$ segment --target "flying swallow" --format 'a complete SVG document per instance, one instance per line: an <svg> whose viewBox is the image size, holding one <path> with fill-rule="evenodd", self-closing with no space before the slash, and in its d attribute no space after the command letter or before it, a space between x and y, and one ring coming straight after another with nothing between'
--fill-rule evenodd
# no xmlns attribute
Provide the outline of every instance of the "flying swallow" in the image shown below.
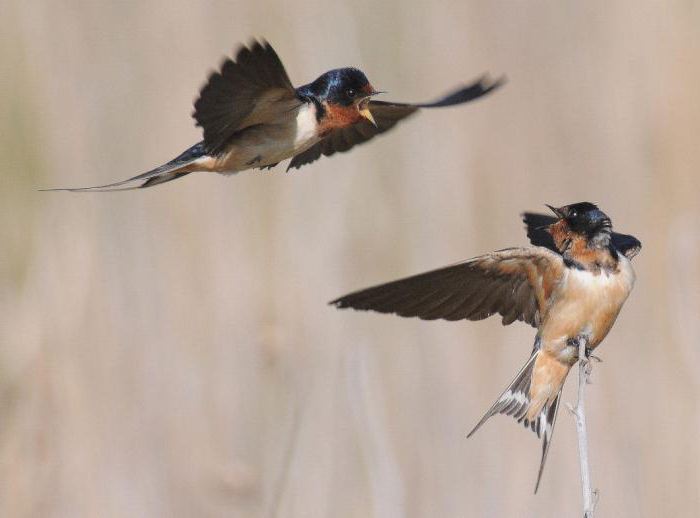
<svg viewBox="0 0 700 518"><path fill-rule="evenodd" d="M270 168L291 157L287 170L297 168L338 152L344 152L392 128L400 121L422 108L435 108L462 104L484 96L501 85L504 79L493 81L486 76L433 102L412 104L377 101L372 98L381 92L375 90L363 72L355 68L341 68L328 71L309 84L294 88L279 57L268 43L253 42L250 47L242 46L234 59L226 59L218 71L211 74L194 104L193 118L203 131L203 139L167 163L147 172L123 181L95 187L56 190L85 191L126 190L153 186L179 178L193 172L212 172L228 174L255 168Z"/></svg>
<svg viewBox="0 0 700 518"><path fill-rule="evenodd" d="M587 356L598 346L610 330L633 287L635 276L630 260L641 250L641 243L632 236L612 232L611 219L594 204L583 202L552 209L556 217L526 212L523 217L532 246L506 249L486 254L451 266L351 293L332 302L336 307L375 311L423 319L482 320L498 312L505 326L519 319L538 329L531 355L514 379L468 435L472 435L487 419L499 413L511 416L542 438L542 452L535 493L539 485L550 445L565 380L570 369L578 358L578 345L584 340Z"/></svg>

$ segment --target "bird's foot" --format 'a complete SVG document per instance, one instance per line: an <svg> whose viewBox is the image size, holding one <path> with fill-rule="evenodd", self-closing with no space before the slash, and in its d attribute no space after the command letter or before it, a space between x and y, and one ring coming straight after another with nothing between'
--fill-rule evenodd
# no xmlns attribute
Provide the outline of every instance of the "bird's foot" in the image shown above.
<svg viewBox="0 0 700 518"><path fill-rule="evenodd" d="M585 351L585 355L587 359L597 361L595 362L601 363L604 361L599 357L593 354L592 353L592 349L586 347Z"/></svg>

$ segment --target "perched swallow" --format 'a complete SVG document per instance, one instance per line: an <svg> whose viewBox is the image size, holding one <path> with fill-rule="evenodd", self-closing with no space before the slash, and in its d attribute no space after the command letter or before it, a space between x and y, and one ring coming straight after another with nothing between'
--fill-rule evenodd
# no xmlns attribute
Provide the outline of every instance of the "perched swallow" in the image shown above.
<svg viewBox="0 0 700 518"><path fill-rule="evenodd" d="M610 330L633 287L636 277L629 260L641 250L641 244L635 237L612 232L611 220L595 204L583 202L552 209L556 217L529 213L523 215L532 246L506 249L483 255L448 267L355 292L331 302L337 307L376 311L423 319L480 320L497 313L501 315L503 326L518 320L526 322L537 329L533 350L528 360L510 384L469 434L469 437L490 417L499 413L512 416L542 438L542 453L535 491L539 485L555 425L563 384L570 369L577 360L579 343L584 340L587 354L600 344Z"/></svg>
<svg viewBox="0 0 700 518"><path fill-rule="evenodd" d="M225 59L218 72L211 73L194 106L193 118L203 130L203 140L165 164L127 180L95 187L56 190L84 191L126 190L153 186L179 178L193 172L214 172L228 174L254 168L270 168L291 157L287 170L315 162L321 155L330 156L337 152L344 152L388 130L420 108L444 107L465 103L479 98L500 86L504 80L491 81L486 76L433 102L413 104L376 101L371 98L381 92L373 88L363 72L355 68L341 68L328 71L309 84L294 88L277 54L268 43L253 42L249 48L242 46L234 59Z"/></svg>

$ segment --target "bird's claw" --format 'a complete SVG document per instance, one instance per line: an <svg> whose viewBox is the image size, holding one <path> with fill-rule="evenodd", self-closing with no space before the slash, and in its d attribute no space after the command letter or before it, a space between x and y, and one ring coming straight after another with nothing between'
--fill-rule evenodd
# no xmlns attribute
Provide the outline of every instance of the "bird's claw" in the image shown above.
<svg viewBox="0 0 700 518"><path fill-rule="evenodd" d="M587 359L597 361L595 362L602 363L603 361L601 358L597 356L592 354L592 350L586 347L585 351L585 355Z"/></svg>

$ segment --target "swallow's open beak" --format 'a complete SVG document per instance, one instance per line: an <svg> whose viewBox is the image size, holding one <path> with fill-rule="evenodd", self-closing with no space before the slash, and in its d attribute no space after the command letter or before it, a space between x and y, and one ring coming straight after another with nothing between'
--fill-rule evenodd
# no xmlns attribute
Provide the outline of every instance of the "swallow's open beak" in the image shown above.
<svg viewBox="0 0 700 518"><path fill-rule="evenodd" d="M367 87L365 96L360 100L358 107L359 112L361 116L367 120L376 127L378 127L376 122L369 108L370 102L370 98L376 95L382 94L386 92L375 90L370 84Z"/></svg>
<svg viewBox="0 0 700 518"><path fill-rule="evenodd" d="M558 218L563 219L566 217L561 210L557 208L547 204L545 204Z"/></svg>
<svg viewBox="0 0 700 518"><path fill-rule="evenodd" d="M364 103L360 105L359 112L361 116L370 122L373 126L378 127L376 122L370 110L369 109L369 103L367 102L362 102Z"/></svg>

